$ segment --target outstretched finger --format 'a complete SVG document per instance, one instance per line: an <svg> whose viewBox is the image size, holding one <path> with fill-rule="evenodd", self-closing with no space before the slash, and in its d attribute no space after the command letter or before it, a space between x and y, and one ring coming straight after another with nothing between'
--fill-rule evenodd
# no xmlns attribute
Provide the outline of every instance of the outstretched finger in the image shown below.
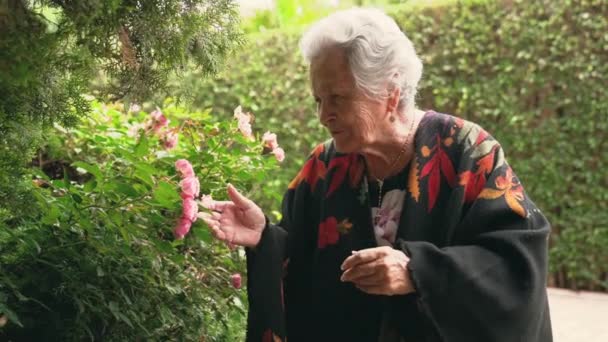
<svg viewBox="0 0 608 342"><path fill-rule="evenodd" d="M218 213L216 213L198 212L197 215L197 217L207 222L207 221L212 222L218 222L219 224L219 218L218 218L213 214L222 215Z"/></svg>
<svg viewBox="0 0 608 342"><path fill-rule="evenodd" d="M228 184L227 189L228 194L230 198L238 208L245 210L248 209L252 206L252 202L246 197L239 192L232 184Z"/></svg>
<svg viewBox="0 0 608 342"><path fill-rule="evenodd" d="M235 205L234 202L230 201L213 201L207 205L206 208L210 210L222 212L230 207Z"/></svg>

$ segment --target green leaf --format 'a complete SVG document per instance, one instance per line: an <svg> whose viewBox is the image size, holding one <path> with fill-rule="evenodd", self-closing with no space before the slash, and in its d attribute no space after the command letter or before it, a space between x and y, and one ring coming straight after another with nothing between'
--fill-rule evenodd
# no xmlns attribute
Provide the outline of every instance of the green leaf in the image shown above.
<svg viewBox="0 0 608 342"><path fill-rule="evenodd" d="M207 228L205 224L199 223L198 219L193 225L191 228L191 232L193 233L196 238L206 243L206 244L210 244L212 242L213 238L208 228Z"/></svg>
<svg viewBox="0 0 608 342"><path fill-rule="evenodd" d="M133 154L137 157L142 157L148 154L149 150L149 141L146 135L142 134L140 138L139 142L135 148L135 153Z"/></svg>
<svg viewBox="0 0 608 342"><path fill-rule="evenodd" d="M45 224L50 225L57 223L57 219L58 219L60 215L60 211L58 207L54 205L51 205L42 217L41 222Z"/></svg>
<svg viewBox="0 0 608 342"><path fill-rule="evenodd" d="M71 196L74 201L79 204L80 204L84 201L83 200L81 196L75 193L72 193Z"/></svg>
<svg viewBox="0 0 608 342"><path fill-rule="evenodd" d="M118 193L125 195L129 197L137 197L139 194L137 190L131 185L127 183L121 182L117 182L113 184L115 184L115 188Z"/></svg>
<svg viewBox="0 0 608 342"><path fill-rule="evenodd" d="M89 164L84 162L78 161L80 162L76 162L72 163L72 165L85 171L93 175L97 180L99 182L103 181L103 177L102 173L100 169L97 165Z"/></svg>
<svg viewBox="0 0 608 342"><path fill-rule="evenodd" d="M153 197L157 203L166 208L173 208L180 198L175 186L165 181L161 181L156 188L153 193Z"/></svg>
<svg viewBox="0 0 608 342"><path fill-rule="evenodd" d="M154 186L154 176L158 174L160 172L153 167L147 164L146 164L139 162L134 165L136 169L135 173L134 174L135 177L141 180L146 184L150 186Z"/></svg>

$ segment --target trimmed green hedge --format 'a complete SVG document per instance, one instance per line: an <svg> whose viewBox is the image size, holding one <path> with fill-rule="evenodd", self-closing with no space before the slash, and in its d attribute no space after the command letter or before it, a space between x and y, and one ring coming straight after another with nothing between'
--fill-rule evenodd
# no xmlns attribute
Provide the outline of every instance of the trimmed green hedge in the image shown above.
<svg viewBox="0 0 608 342"><path fill-rule="evenodd" d="M608 237L608 148L606 140L608 125L608 95L606 79L608 66L608 3L602 0L544 1L481 1L459 2L432 7L398 7L392 14L414 43L425 64L419 99L420 107L455 114L479 123L501 141L515 170L524 181L527 190L549 218L554 228L551 243L551 284L571 288L608 289ZM198 74L186 75L176 82L182 85L180 95L190 94L196 107L213 107L215 112L231 115L233 108L239 104L256 115L262 126L275 130L288 155L281 174L258 195L264 206L277 208L280 195L312 145L327 138L316 119L308 85L307 69L298 53L298 34L272 32L250 37L250 43L229 63L230 68L215 80L202 80Z"/></svg>

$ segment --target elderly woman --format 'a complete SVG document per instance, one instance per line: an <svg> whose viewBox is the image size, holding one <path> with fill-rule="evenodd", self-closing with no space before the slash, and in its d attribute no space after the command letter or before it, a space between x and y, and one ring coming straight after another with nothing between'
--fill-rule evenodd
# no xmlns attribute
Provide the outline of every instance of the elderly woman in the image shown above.
<svg viewBox="0 0 608 342"><path fill-rule="evenodd" d="M453 116L415 108L415 95L423 67L410 41L391 18L376 9L353 9L334 14L316 23L301 39L301 51L310 65L311 84L319 118L333 138L317 146L290 185L284 197L282 221L272 225L256 204L239 193L232 185L227 188L231 201L212 203L213 213L201 214L217 239L246 247L250 306L247 340L252 341L499 341L552 341L545 284L549 223L525 193L521 184L506 161L500 144L478 125Z"/></svg>

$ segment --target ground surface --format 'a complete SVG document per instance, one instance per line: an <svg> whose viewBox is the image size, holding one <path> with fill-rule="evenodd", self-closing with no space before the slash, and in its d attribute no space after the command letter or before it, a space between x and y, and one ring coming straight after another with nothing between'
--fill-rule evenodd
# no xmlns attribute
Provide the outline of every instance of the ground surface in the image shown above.
<svg viewBox="0 0 608 342"><path fill-rule="evenodd" d="M576 292L567 290L550 288L548 291L554 339L555 342L608 342L608 294L585 292Z"/></svg>

